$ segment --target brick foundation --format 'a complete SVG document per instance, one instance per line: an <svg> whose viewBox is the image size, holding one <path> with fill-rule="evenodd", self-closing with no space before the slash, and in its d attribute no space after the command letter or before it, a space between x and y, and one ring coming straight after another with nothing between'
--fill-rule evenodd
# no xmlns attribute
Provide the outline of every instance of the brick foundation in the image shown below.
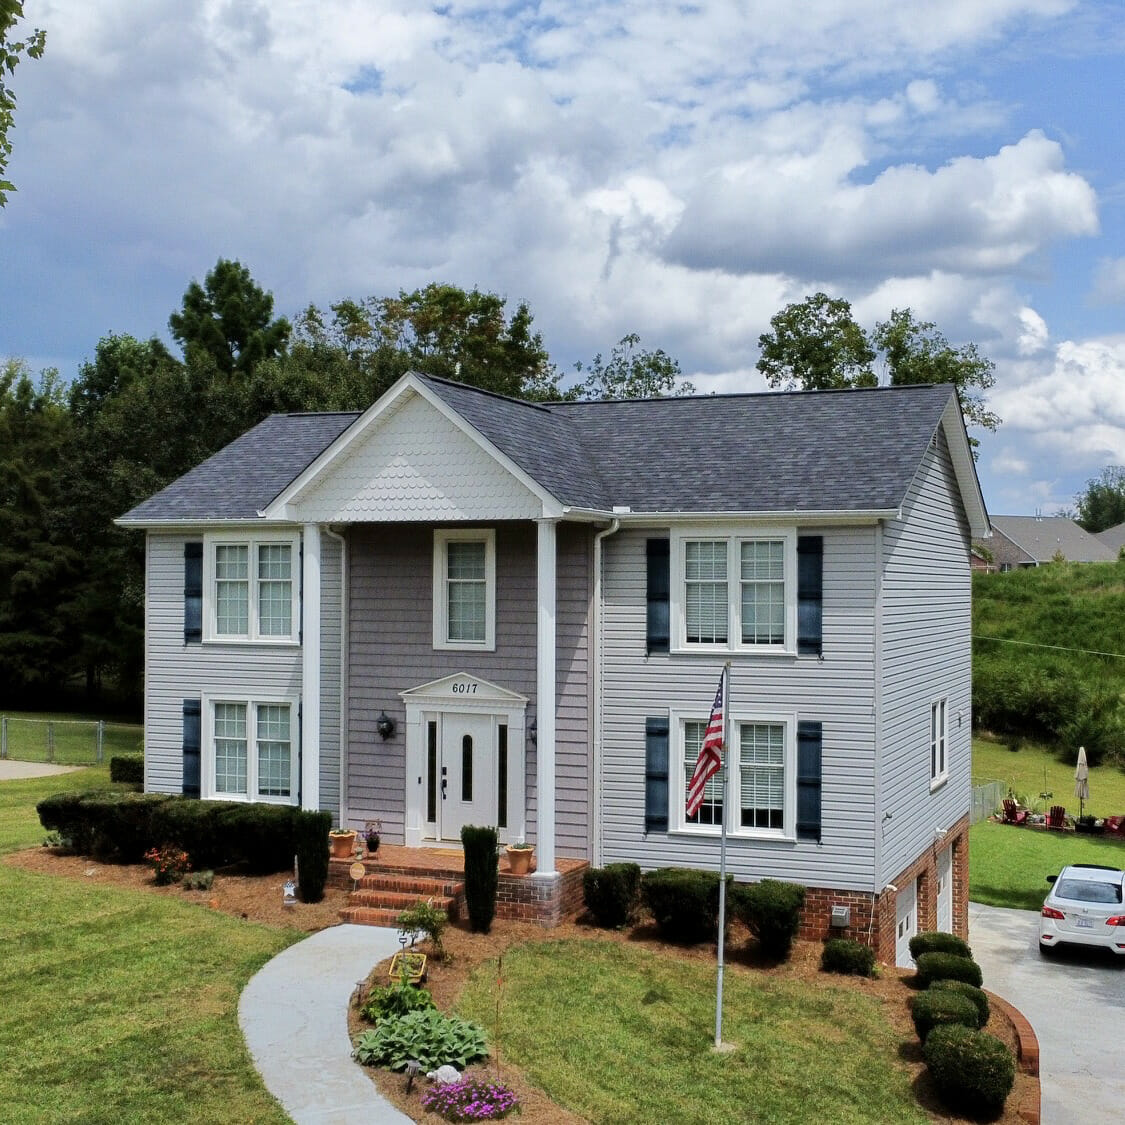
<svg viewBox="0 0 1125 1125"><path fill-rule="evenodd" d="M589 865L586 861L558 860L559 871L551 876L518 876L500 873L497 903L497 917L505 919L537 922L548 927L556 926L567 917L576 915L583 907L583 873Z"/></svg>

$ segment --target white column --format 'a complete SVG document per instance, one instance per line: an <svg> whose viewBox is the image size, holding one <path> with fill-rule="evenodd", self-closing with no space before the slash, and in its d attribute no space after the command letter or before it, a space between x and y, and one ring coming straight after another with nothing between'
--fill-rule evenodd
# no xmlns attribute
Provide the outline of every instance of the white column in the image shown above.
<svg viewBox="0 0 1125 1125"><path fill-rule="evenodd" d="M540 519L537 523L537 675L536 683L537 765L537 874L552 876L555 872L555 749L556 677L556 520Z"/></svg>
<svg viewBox="0 0 1125 1125"><path fill-rule="evenodd" d="M302 658L301 803L303 808L315 810L319 807L320 725L321 558L319 526L315 524L306 524L303 529L302 602Z"/></svg>

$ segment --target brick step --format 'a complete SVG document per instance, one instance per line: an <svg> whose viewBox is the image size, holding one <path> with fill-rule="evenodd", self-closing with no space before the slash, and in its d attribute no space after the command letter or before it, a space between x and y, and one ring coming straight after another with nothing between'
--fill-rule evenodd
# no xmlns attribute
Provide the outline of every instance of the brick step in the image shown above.
<svg viewBox="0 0 1125 1125"><path fill-rule="evenodd" d="M422 864L396 863L391 864L366 860L365 865L371 874L448 881L464 881L463 866L430 866Z"/></svg>
<svg viewBox="0 0 1125 1125"><path fill-rule="evenodd" d="M380 872L366 875L359 881L356 889L403 893L418 897L455 897L464 891L464 879L425 878L418 876L407 876Z"/></svg>
<svg viewBox="0 0 1125 1125"><path fill-rule="evenodd" d="M342 922L354 924L384 927L397 929L397 918L399 911L378 908L364 907L346 907L340 911L339 915Z"/></svg>
<svg viewBox="0 0 1125 1125"><path fill-rule="evenodd" d="M420 902L429 901L437 909L444 910L451 916L455 915L455 899L451 896L423 896L379 889L360 890L349 895L348 906L394 910L396 914Z"/></svg>

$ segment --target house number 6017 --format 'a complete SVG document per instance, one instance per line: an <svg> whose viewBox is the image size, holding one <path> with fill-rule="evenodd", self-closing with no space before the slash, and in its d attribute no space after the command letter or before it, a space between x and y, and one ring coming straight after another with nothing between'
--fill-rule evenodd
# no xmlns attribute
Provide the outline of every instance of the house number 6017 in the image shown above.
<svg viewBox="0 0 1125 1125"><path fill-rule="evenodd" d="M475 694L478 686L476 683L454 683L452 686L452 692L455 694Z"/></svg>

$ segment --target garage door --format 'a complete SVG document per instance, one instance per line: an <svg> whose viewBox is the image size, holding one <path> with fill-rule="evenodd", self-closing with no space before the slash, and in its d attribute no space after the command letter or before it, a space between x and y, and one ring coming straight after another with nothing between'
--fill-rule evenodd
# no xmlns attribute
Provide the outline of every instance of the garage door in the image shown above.
<svg viewBox="0 0 1125 1125"><path fill-rule="evenodd" d="M917 933L917 904L916 881L912 881L908 886L898 892L896 903L896 966L906 968L913 967L914 963L909 951L909 940Z"/></svg>

